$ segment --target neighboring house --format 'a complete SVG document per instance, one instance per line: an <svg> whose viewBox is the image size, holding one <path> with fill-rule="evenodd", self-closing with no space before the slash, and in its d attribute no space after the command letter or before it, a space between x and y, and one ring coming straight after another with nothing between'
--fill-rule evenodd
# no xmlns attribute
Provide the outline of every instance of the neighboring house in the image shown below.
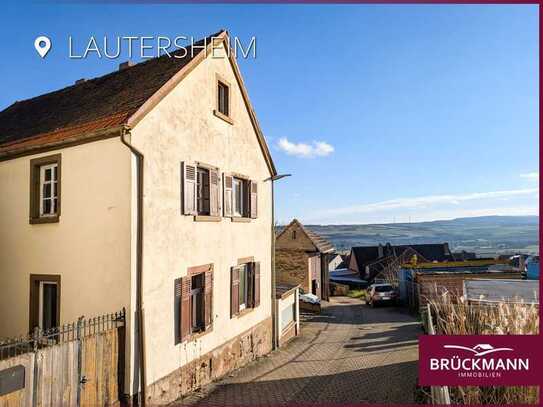
<svg viewBox="0 0 543 407"><path fill-rule="evenodd" d="M338 254L334 255L332 253L330 261L329 262L329 270L331 271L344 268L347 266L346 261L347 256L345 255Z"/></svg>
<svg viewBox="0 0 543 407"><path fill-rule="evenodd" d="M277 173L250 103L233 53L227 56L227 32L219 32L212 52L211 36L191 48L133 65L121 64L119 71L24 101L16 102L0 113L0 295L0 337L23 334L37 326L45 329L76 320L81 314L88 317L127 308L126 358L124 392L130 396L144 389L148 403L166 403L268 352L272 346L272 303L275 298L271 274L273 234L271 177Z"/></svg>
<svg viewBox="0 0 543 407"><path fill-rule="evenodd" d="M275 258L276 278L278 283L283 283L299 285L305 293L312 293L325 300L329 299L329 281L328 258L335 250L331 243L303 226L298 220L294 219L291 223L284 228L276 237L275 250Z"/></svg>
<svg viewBox="0 0 543 407"><path fill-rule="evenodd" d="M428 262L438 262L453 261L454 259L447 243L433 244L398 245L394 246L389 243L385 245L354 247L351 250L348 268L351 270L359 273L361 278L370 282L389 264L401 258L403 263L405 261Z"/></svg>

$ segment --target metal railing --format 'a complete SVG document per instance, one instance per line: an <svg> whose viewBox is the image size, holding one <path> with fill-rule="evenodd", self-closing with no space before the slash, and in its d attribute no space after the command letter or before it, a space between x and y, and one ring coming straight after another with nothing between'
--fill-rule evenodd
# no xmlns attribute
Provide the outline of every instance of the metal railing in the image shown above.
<svg viewBox="0 0 543 407"><path fill-rule="evenodd" d="M122 310L117 312L89 318L80 317L77 321L45 330L36 327L31 334L4 339L0 338L0 360L16 356L29 352L33 352L45 347L81 339L98 333L105 332L111 329L124 326L126 314L124 307Z"/></svg>

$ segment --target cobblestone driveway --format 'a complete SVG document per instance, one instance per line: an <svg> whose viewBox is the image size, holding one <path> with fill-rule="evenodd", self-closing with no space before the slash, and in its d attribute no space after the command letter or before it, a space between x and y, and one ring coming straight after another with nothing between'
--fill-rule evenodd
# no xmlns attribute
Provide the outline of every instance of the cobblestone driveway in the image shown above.
<svg viewBox="0 0 543 407"><path fill-rule="evenodd" d="M417 336L422 333L419 324L402 309L392 307L370 308L359 301L344 297L334 297L319 316L304 316L301 336L283 348L235 372L230 376L178 402L187 405L271 405L299 403L412 403L417 374Z"/></svg>

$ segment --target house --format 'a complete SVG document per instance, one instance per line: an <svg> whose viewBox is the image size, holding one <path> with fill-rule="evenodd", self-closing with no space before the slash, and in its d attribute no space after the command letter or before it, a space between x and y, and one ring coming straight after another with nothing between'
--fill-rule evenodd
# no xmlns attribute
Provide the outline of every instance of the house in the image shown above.
<svg viewBox="0 0 543 407"><path fill-rule="evenodd" d="M277 282L300 285L301 289L306 293L313 293L321 299L328 300L329 296L329 281L328 258L335 250L331 243L302 225L299 220L295 219L277 235L275 243L275 265Z"/></svg>
<svg viewBox="0 0 543 407"><path fill-rule="evenodd" d="M127 308L124 391L127 397L140 393L150 404L164 404L270 351L272 344L274 291L271 271L273 238L271 177L277 172L252 107L233 53L228 52L228 32L222 31L181 51L133 65L121 64L119 71L24 101L16 102L0 113L0 271L0 338L23 334L36 327L45 329L76 320L81 315L92 316Z"/></svg>
<svg viewBox="0 0 543 407"><path fill-rule="evenodd" d="M346 259L347 261L347 255L339 254L332 255L334 254L332 254L328 264L329 264L328 267L330 271L340 269L346 268L347 266Z"/></svg>
<svg viewBox="0 0 543 407"><path fill-rule="evenodd" d="M412 261L435 262L453 261L454 259L447 243L434 244L392 245L388 243L385 245L353 247L351 251L348 269L359 273L361 279L371 281L389 265L398 260L402 263Z"/></svg>

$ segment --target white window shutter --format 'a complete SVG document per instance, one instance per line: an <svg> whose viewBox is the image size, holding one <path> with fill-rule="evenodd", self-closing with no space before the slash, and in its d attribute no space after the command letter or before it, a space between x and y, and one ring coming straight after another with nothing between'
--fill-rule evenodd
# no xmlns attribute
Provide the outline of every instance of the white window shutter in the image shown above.
<svg viewBox="0 0 543 407"><path fill-rule="evenodd" d="M233 214L233 177L224 173L223 176L223 213L225 217L231 217Z"/></svg>
<svg viewBox="0 0 543 407"><path fill-rule="evenodd" d="M183 213L185 215L197 215L197 207L196 203L197 195L197 173L195 164L184 162L182 164L182 172L183 176L182 185L182 191Z"/></svg>
<svg viewBox="0 0 543 407"><path fill-rule="evenodd" d="M254 219L257 218L258 211L257 208L258 206L257 183L253 181L250 181L250 217Z"/></svg>
<svg viewBox="0 0 543 407"><path fill-rule="evenodd" d="M210 197L210 216L220 216L220 198L219 189L220 191L219 182L219 171L215 169L209 171L209 175L210 181L209 180L210 190L209 189Z"/></svg>

